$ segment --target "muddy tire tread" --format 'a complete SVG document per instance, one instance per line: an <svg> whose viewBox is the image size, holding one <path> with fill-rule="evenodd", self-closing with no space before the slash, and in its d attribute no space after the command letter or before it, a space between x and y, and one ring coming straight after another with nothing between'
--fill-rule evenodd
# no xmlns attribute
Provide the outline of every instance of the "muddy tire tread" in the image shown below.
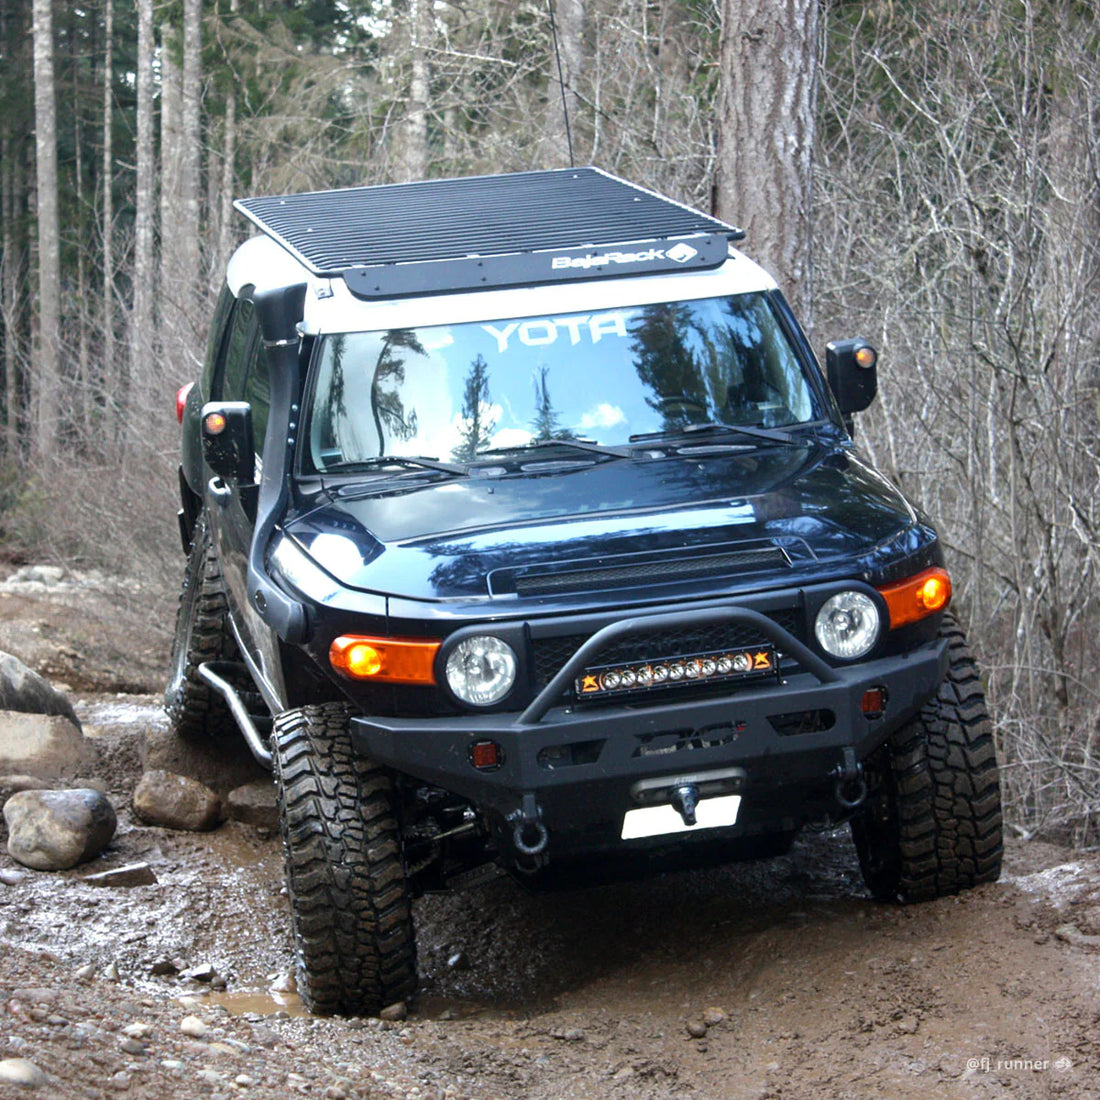
<svg viewBox="0 0 1100 1100"><path fill-rule="evenodd" d="M392 784L388 775L352 748L347 723L354 712L343 703L329 703L289 710L276 718L274 744L287 884L299 962L299 990L308 1008L319 1014L376 1014L382 1007L412 995L416 986L415 942L398 826L392 810Z"/></svg>
<svg viewBox="0 0 1100 1100"><path fill-rule="evenodd" d="M1000 876L1003 848L1000 785L992 728L978 671L961 628L952 616L945 615L940 635L948 640L948 668L937 692L914 720L895 733L881 752L890 807L871 825L871 807L852 824L865 881L877 897L906 902L927 901L995 880Z"/></svg>
<svg viewBox="0 0 1100 1100"><path fill-rule="evenodd" d="M225 700L198 676L197 668L206 661L239 661L239 653L228 624L228 608L220 566L204 515L197 520L178 605L172 658L173 678L166 691L165 706L173 731L179 736L187 738L214 737L237 732L237 728Z"/></svg>

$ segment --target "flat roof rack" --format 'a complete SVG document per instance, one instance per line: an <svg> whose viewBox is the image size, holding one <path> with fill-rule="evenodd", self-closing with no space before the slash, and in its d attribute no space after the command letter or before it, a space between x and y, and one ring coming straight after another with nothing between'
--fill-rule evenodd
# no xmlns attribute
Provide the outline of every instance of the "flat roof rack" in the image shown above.
<svg viewBox="0 0 1100 1100"><path fill-rule="evenodd" d="M343 278L353 294L367 300L610 276L717 267L727 259L729 241L744 238L740 229L592 167L586 167L342 189L285 196L242 199L233 204L242 214L290 252L315 276Z"/></svg>

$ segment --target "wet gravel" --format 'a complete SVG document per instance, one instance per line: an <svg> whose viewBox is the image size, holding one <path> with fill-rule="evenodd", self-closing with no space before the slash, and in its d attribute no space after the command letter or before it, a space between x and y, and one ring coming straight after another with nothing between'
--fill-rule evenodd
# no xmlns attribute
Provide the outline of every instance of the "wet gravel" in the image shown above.
<svg viewBox="0 0 1100 1100"><path fill-rule="evenodd" d="M116 670L77 699L81 718L99 753L99 774L119 812L120 830L102 858L71 871L34 874L0 853L0 1100L12 1097L288 1097L430 1100L769 1100L773 1098L1100 1097L1100 859L1036 843L1010 845L1005 878L968 894L906 909L876 904L863 891L847 834L805 837L782 859L555 894L530 894L509 878L416 903L422 977L420 997L391 1020L321 1019L306 1015L293 991L291 941L279 846L269 830L230 822L205 835L141 825L129 811L144 733L163 722L153 684L139 671ZM84 669L83 646L65 643L66 623L81 617L70 602L0 596L0 621L11 638L27 633L27 614ZM144 863L156 882L126 886L92 885L86 875ZM146 694L107 693L119 679L138 681Z"/></svg>

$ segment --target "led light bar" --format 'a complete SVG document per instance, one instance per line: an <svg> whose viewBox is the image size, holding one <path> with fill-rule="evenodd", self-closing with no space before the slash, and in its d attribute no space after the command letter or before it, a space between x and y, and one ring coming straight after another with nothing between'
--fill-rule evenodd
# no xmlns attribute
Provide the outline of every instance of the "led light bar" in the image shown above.
<svg viewBox="0 0 1100 1100"><path fill-rule="evenodd" d="M773 647L766 645L749 649L711 651L689 655L586 668L575 680L575 692L582 699L634 694L640 692L717 682L732 681L778 675L778 661Z"/></svg>

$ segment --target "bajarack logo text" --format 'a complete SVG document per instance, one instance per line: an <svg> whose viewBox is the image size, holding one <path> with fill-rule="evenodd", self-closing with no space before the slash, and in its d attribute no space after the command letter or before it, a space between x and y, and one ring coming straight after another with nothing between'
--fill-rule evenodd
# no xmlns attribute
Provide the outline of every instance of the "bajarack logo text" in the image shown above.
<svg viewBox="0 0 1100 1100"><path fill-rule="evenodd" d="M575 269L587 269L612 265L620 265L646 263L668 259L679 264L684 264L698 255L698 251L682 241L669 249L651 248L635 252L614 251L577 257L557 256L552 259L552 270Z"/></svg>

